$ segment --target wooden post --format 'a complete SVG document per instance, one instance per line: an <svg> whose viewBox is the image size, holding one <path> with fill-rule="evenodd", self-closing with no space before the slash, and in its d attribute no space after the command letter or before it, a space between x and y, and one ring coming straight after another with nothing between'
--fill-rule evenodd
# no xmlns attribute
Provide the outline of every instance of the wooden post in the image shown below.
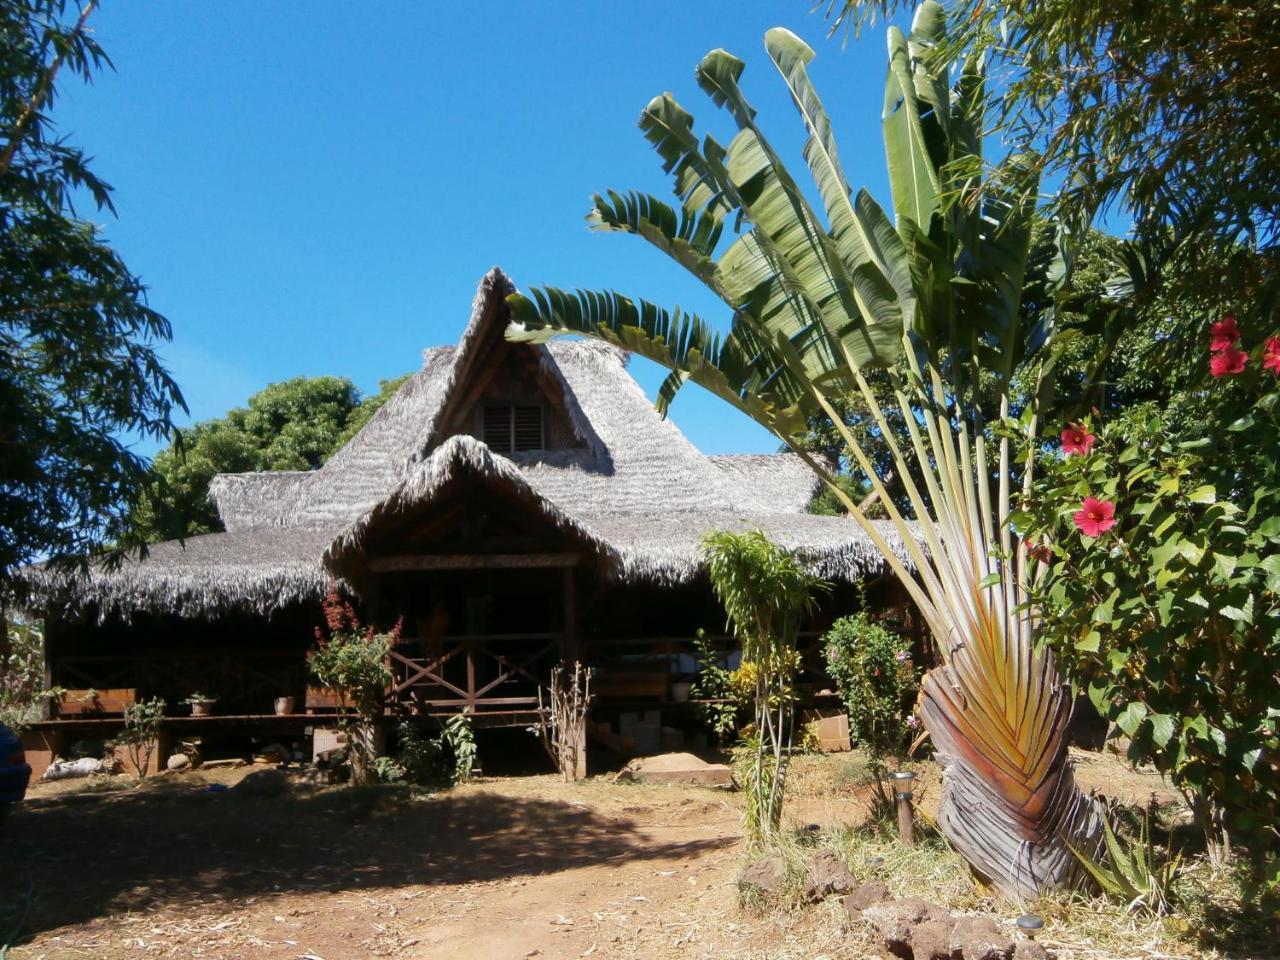
<svg viewBox="0 0 1280 960"><path fill-rule="evenodd" d="M892 780L894 781L899 841L904 846L910 847L914 845L913 813L912 802L913 784L916 774L908 771L892 773Z"/></svg>

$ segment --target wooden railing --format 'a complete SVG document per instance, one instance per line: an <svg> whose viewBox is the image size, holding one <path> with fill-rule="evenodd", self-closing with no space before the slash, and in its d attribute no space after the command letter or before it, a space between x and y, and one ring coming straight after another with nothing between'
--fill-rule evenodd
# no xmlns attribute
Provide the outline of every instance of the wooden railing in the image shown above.
<svg viewBox="0 0 1280 960"><path fill-rule="evenodd" d="M407 637L389 656L393 679L388 695L388 706L442 712L460 710L471 712L534 707L537 703L537 688L547 682L551 667L560 661L563 637L558 633L525 633L450 637L421 640ZM438 648L422 656L412 656L408 652L425 644Z"/></svg>

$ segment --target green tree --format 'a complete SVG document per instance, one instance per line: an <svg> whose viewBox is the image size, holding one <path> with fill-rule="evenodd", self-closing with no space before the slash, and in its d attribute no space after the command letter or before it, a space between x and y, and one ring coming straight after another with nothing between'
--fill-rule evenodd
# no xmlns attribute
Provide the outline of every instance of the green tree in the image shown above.
<svg viewBox="0 0 1280 960"><path fill-rule="evenodd" d="M135 439L168 437L173 410L184 406L180 391L155 354L155 344L171 339L169 321L148 306L143 286L93 223L79 217L73 201L85 197L101 211L113 212L110 187L90 172L83 152L58 136L51 118L61 69L87 82L109 59L84 27L94 4L85 6L78 19L68 19L66 0L3 0L0 4L0 581L18 566L40 558L72 563L106 544L120 549L132 543L129 515L150 481L147 461L129 448Z"/></svg>
<svg viewBox="0 0 1280 960"><path fill-rule="evenodd" d="M155 542L222 530L222 526L208 494L212 478L219 473L317 469L361 428L409 376L381 381L379 392L363 399L349 379L336 377L295 378L272 384L250 398L246 407L233 409L225 417L178 430L176 443L158 453L153 462L154 490L135 510L134 523L146 541Z"/></svg>
<svg viewBox="0 0 1280 960"><path fill-rule="evenodd" d="M988 116L1016 146L1017 163L1005 161L1001 174L1026 184L1025 172L1058 174L1065 186L1057 201L1075 222L1088 222L1099 208L1117 204L1134 215L1140 235L1159 243L1211 235L1232 245L1244 235L1264 248L1280 241L1280 88L1273 67L1280 59L1280 18L1271 0L1225 3L1218 0L1185 0L1179 3L1119 3L1103 0L956 0L949 5L948 32L942 45L920 54L940 65L963 56L987 60L1001 87ZM913 9L910 0L835 0L827 7L837 26L857 28Z"/></svg>
<svg viewBox="0 0 1280 960"><path fill-rule="evenodd" d="M786 443L799 446L810 416L823 414L840 424L832 402L856 390L873 413L882 408L866 372L883 369L912 443L910 456L894 443L894 464L922 464L923 489L899 468L919 526L910 527L856 436L842 430L845 452L867 474L911 558L904 563L845 492L832 488L913 599L935 640L941 661L922 683L922 716L946 769L939 819L941 829L981 876L1013 896L1071 882L1079 871L1068 844L1090 848L1101 836L1099 812L1076 786L1067 753L1068 694L1046 649L1036 643L1027 587L1028 563L1006 519L1014 486L1030 478L1014 459L1015 438L1039 435L1035 408L1016 409L1016 374L1034 354L1051 363L1058 299L1029 325L1020 311L1035 212L1030 199L979 178L986 86L979 62L969 61L953 75L923 55L946 40L941 6L927 1L918 9L910 37L891 27L883 128L893 197L894 220L863 190L854 195L842 170L829 119L806 73L814 52L786 30L769 30L765 44L809 130L803 153L825 208L825 223L765 136L739 84L744 63L720 49L707 55L696 71L697 83L734 118L739 131L726 148L714 136L696 137L691 117L668 95L653 99L639 124L677 183L678 210L649 195L612 193L596 197L589 222L601 229L639 234L681 264L722 298L733 319L722 334L701 318L611 293L545 288L510 297L513 339L540 339L565 332L601 337L671 369L658 394L660 408L690 379L756 419ZM1069 269L1070 233L1062 230L1050 273L1052 290L1063 290ZM801 448L798 452L825 478L830 471ZM989 395L996 397L997 421L983 415ZM729 229L740 234L721 251L720 240ZM977 198L970 204L947 203L956 195Z"/></svg>

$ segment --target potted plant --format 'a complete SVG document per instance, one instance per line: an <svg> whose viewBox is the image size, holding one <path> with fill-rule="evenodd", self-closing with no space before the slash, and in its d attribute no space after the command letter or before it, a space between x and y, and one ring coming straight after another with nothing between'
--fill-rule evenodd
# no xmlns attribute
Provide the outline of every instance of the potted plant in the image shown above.
<svg viewBox="0 0 1280 960"><path fill-rule="evenodd" d="M212 712L212 706L216 701L216 697L211 696L198 692L196 692L182 702L191 706L191 715L194 717L211 716Z"/></svg>
<svg viewBox="0 0 1280 960"><path fill-rule="evenodd" d="M285 716L294 714L296 711L296 697L291 695L274 698L274 711L276 715Z"/></svg>

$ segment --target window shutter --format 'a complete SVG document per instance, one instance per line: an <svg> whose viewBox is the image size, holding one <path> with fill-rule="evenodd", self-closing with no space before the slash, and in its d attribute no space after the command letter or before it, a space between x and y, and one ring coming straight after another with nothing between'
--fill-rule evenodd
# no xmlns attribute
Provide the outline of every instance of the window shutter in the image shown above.
<svg viewBox="0 0 1280 960"><path fill-rule="evenodd" d="M511 407L505 406L486 406L483 411L482 440L492 451L499 453L512 453Z"/></svg>
<svg viewBox="0 0 1280 960"><path fill-rule="evenodd" d="M538 406L515 406L513 410L514 451L532 451L544 449L542 408Z"/></svg>

